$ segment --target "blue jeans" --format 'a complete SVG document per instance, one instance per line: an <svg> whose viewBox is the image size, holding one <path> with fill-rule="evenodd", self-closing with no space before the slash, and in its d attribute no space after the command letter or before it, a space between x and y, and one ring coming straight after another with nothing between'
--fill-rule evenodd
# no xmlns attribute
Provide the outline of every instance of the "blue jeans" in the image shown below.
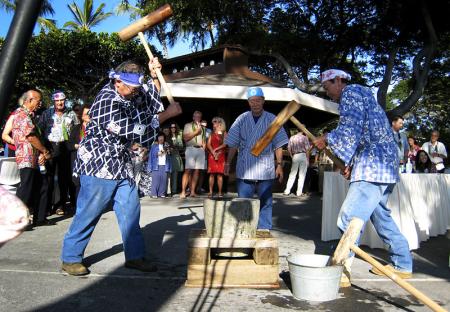
<svg viewBox="0 0 450 312"><path fill-rule="evenodd" d="M260 209L258 225L258 229L272 229L272 190L273 180L265 180L253 181L249 180L237 179L237 185L238 197L243 198L253 198L256 189L260 203Z"/></svg>
<svg viewBox="0 0 450 312"><path fill-rule="evenodd" d="M113 206L118 222L122 237L125 256L126 260L130 260L143 258L145 254L145 249L143 236L139 225L140 213L140 204L136 185L130 185L128 180L110 180L82 175L80 179L81 186L77 202L76 214L73 219L69 229L64 238L61 258L63 262L70 263L78 263L82 262L84 252L90 239L91 235L103 212L111 200L113 200Z"/></svg>
<svg viewBox="0 0 450 312"><path fill-rule="evenodd" d="M412 272L412 259L407 240L400 232L390 213L390 209L386 206L389 196L394 188L395 184L390 184L374 183L363 181L359 181L351 183L346 197L339 214L337 225L344 232L352 218L356 217L366 222L370 219L372 222L377 233L385 244L389 246L390 259L395 269L407 272Z"/></svg>

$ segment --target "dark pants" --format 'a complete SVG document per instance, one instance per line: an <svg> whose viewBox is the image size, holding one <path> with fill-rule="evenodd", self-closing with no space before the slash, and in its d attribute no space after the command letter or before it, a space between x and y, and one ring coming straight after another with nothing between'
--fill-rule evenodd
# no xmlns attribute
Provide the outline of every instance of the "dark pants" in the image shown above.
<svg viewBox="0 0 450 312"><path fill-rule="evenodd" d="M54 187L55 175L57 175L58 186L59 190L59 206L64 208L67 201L69 193L70 193L71 202L72 206L75 206L76 202L72 202L75 198L75 189L71 181L70 155L66 148L64 142L58 143L52 143L52 159L48 162L47 169L49 178L48 180L49 184L48 189L49 200L49 204L58 204L53 201L54 195L53 196L55 185Z"/></svg>
<svg viewBox="0 0 450 312"><path fill-rule="evenodd" d="M17 189L16 193L17 197L21 199L28 208L33 210L33 223L35 224L46 219L47 200L48 196L47 195L48 186L45 175L41 175L38 169L27 168L19 169L20 179L20 183Z"/></svg>
<svg viewBox="0 0 450 312"><path fill-rule="evenodd" d="M152 196L156 196L160 197L166 195L167 185L168 174L165 170L165 166L163 165L159 165L157 170L153 170L151 174L152 178L151 195Z"/></svg>

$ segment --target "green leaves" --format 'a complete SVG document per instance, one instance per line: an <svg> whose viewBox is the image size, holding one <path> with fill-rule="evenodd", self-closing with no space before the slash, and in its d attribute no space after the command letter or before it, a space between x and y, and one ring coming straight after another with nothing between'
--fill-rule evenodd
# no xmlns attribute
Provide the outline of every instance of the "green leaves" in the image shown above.
<svg viewBox="0 0 450 312"><path fill-rule="evenodd" d="M28 47L23 70L16 84L15 95L16 100L22 92L31 87L37 87L44 91L44 104L49 104L49 96L55 89L63 89L70 101L79 102L90 102L99 90L106 83L109 70L124 61L130 59L136 59L145 66L147 62L146 55L142 46L135 41L122 42L116 34L99 33L99 34L88 31L73 32L54 30L46 34L42 33L33 37Z"/></svg>
<svg viewBox="0 0 450 312"><path fill-rule="evenodd" d="M68 8L69 8L75 20L66 22L63 27L67 27L77 31L89 31L93 27L97 25L107 18L112 15L112 12L104 12L105 3L101 3L94 13L93 4L93 0L84 0L83 9L81 9L74 1L72 4L68 4Z"/></svg>

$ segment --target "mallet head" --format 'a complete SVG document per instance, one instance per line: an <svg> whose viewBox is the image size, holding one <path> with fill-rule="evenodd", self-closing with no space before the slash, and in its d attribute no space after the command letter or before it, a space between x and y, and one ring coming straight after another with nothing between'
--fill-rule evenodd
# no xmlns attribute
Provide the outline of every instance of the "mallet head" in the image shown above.
<svg viewBox="0 0 450 312"><path fill-rule="evenodd" d="M171 16L173 13L171 6L168 4L166 4L155 11L154 11L145 16L132 24L129 25L120 31L118 32L119 38L123 41L127 41L136 36L139 32L143 32L156 25L162 22Z"/></svg>

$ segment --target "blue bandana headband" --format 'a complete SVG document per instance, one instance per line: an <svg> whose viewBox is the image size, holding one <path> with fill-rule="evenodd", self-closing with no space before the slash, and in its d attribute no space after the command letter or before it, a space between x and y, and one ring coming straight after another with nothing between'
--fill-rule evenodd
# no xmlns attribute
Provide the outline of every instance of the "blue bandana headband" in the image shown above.
<svg viewBox="0 0 450 312"><path fill-rule="evenodd" d="M111 70L109 74L109 78L112 79L118 79L125 83L126 84L133 87L138 87L142 85L144 80L144 78L143 74L135 73L131 73L119 72L117 73L113 70Z"/></svg>

